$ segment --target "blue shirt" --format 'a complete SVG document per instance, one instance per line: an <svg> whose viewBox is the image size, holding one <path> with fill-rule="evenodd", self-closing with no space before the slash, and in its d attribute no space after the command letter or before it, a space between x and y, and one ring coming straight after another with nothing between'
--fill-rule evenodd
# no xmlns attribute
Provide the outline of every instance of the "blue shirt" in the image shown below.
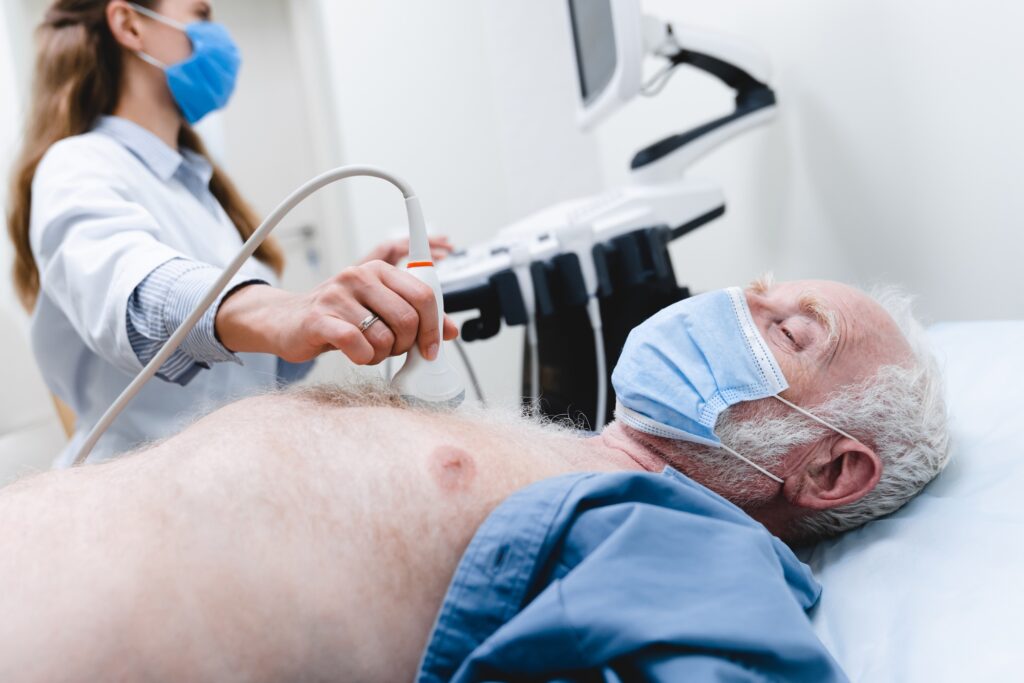
<svg viewBox="0 0 1024 683"><path fill-rule="evenodd" d="M128 303L126 322L129 343L143 366L150 361L194 308L220 275L220 269L191 259L175 258L157 267L133 291ZM111 116L101 118L94 130L114 139L140 160L158 177L166 181L176 178L216 219L219 204L208 187L214 170L205 158L191 150L175 151L149 131L127 120ZM199 372L217 362L240 362L236 356L222 345L215 332L215 316L224 298L241 286L256 283L269 284L263 280L251 278L236 278L207 311L174 354L161 367L158 377L184 386ZM293 381L307 375L313 363L294 364L278 359L278 377L281 382Z"/></svg>
<svg viewBox="0 0 1024 683"><path fill-rule="evenodd" d="M572 474L541 481L511 496L491 514L473 537L454 575L421 662L419 683L521 680L540 681L846 681L845 676L812 631L806 612L815 604L822 589L790 549L737 507L669 467L663 473Z"/></svg>

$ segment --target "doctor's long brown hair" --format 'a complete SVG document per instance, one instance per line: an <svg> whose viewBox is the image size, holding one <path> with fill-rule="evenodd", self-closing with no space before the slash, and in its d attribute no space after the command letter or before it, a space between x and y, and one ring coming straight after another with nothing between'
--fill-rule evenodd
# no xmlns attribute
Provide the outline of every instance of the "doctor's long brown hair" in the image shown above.
<svg viewBox="0 0 1024 683"><path fill-rule="evenodd" d="M114 112L120 94L123 50L113 37L106 20L106 8L111 0L56 0L49 8L36 34L37 48L32 98L23 146L12 175L11 208L8 218L8 230L15 249L13 276L16 291L23 305L30 310L34 307L40 288L40 276L29 242L32 181L39 163L50 146L62 139L89 131L100 116ZM259 219L223 171L215 165L209 188L244 240L258 228ZM267 239L254 255L280 274L284 263L283 252L277 242ZM187 125L182 125L178 144L209 158L198 134ZM142 5L154 8L160 0L134 0Z"/></svg>

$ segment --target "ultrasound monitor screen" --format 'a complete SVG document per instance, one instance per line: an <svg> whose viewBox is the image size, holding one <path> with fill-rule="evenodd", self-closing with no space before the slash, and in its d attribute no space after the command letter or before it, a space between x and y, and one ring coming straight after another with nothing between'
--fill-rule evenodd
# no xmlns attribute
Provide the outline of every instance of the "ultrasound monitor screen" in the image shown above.
<svg viewBox="0 0 1024 683"><path fill-rule="evenodd" d="M588 104L598 97L608 85L614 75L617 57L611 5L609 0L568 0L569 4L583 103Z"/></svg>

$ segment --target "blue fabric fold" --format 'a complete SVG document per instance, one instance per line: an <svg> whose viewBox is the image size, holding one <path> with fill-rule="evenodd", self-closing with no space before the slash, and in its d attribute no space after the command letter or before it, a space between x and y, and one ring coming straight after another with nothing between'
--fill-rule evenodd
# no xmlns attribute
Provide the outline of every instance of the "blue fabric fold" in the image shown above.
<svg viewBox="0 0 1024 683"><path fill-rule="evenodd" d="M816 603L821 590L811 573L782 542L736 506L669 467L662 473L571 474L541 481L512 495L488 517L467 548L451 583L423 657L418 679L421 683L519 680L612 681L846 681L842 672L815 635L805 612Z"/></svg>

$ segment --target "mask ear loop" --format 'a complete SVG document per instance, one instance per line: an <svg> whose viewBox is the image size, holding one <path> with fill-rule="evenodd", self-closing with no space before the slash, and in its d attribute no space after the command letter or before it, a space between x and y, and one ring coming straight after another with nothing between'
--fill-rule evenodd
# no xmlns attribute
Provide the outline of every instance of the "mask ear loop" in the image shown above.
<svg viewBox="0 0 1024 683"><path fill-rule="evenodd" d="M126 3L139 13L152 19L183 32L187 32L186 24L170 18L133 2Z"/></svg>
<svg viewBox="0 0 1024 683"><path fill-rule="evenodd" d="M723 442L720 447L741 460L752 467L756 469L769 478L780 484L784 484L785 483L783 479L773 474L763 467L752 461L726 445Z"/></svg>
<svg viewBox="0 0 1024 683"><path fill-rule="evenodd" d="M147 8L132 2L126 3L134 10L140 14L161 23L183 32L187 33L186 25L182 23L164 16ZM168 65L143 51L135 51L134 54L141 59L151 65L162 70L166 70Z"/></svg>
<svg viewBox="0 0 1024 683"><path fill-rule="evenodd" d="M784 398L779 395L775 395L774 397L791 408L812 420L828 428L841 435L858 443L862 443L859 439L836 427L828 422Z"/></svg>
<svg viewBox="0 0 1024 683"><path fill-rule="evenodd" d="M851 440L861 443L860 440L799 406L778 395L774 395L774 397L794 410L816 422ZM763 467L752 461L723 443L719 445L728 452L759 471L766 476L780 484L785 484L784 480L768 471Z"/></svg>
<svg viewBox="0 0 1024 683"><path fill-rule="evenodd" d="M141 59L151 65L162 70L166 70L168 66L159 60L144 52L140 51L134 51L134 54Z"/></svg>

